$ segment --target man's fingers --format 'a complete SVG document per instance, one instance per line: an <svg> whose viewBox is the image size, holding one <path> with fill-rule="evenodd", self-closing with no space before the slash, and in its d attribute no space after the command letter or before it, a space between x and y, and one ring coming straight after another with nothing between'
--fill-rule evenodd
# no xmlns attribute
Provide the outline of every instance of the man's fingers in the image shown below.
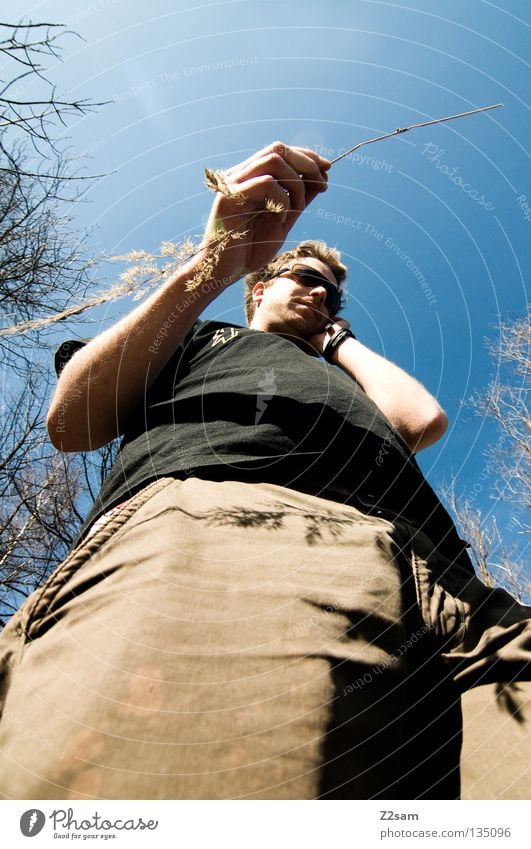
<svg viewBox="0 0 531 849"><path fill-rule="evenodd" d="M286 216L291 212L290 199L289 195L281 186L278 181L269 175L264 175L249 179L237 185L237 190L243 194L247 200L255 205L255 211L263 210L267 211L267 201L270 200L284 208L285 212L278 214L282 222L286 220ZM242 208L236 208L233 212L232 217L239 218L242 214ZM230 215L226 220L230 227Z"/></svg>
<svg viewBox="0 0 531 849"><path fill-rule="evenodd" d="M254 154L243 162L224 171L225 184L232 192L241 194L248 202L244 207L219 194L216 203L216 215L220 215L228 227L240 226L241 216L245 216L254 211L267 210L267 201L271 200L285 210L277 214L276 222L288 231L315 196L327 188L329 162L310 149L287 146L280 142L275 142Z"/></svg>
<svg viewBox="0 0 531 849"><path fill-rule="evenodd" d="M283 152L278 153L283 159L299 176L303 181L305 189L305 207L315 198L318 193L326 191L328 180L327 168L330 168L330 162L309 149L285 146L280 143L276 143L277 147Z"/></svg>
<svg viewBox="0 0 531 849"><path fill-rule="evenodd" d="M309 149L282 145L284 149L283 158L299 173L307 179L314 177L316 181L321 182L325 177L326 173L330 167L331 163L320 155Z"/></svg>
<svg viewBox="0 0 531 849"><path fill-rule="evenodd" d="M274 142L239 164L227 170L225 174L229 182L239 183L243 180L262 175L269 174L277 179L282 186L290 193L292 207L301 210L320 192L326 190L328 177L327 170L330 166L330 162L309 149L288 146L280 142ZM303 186L304 196L300 190L299 185Z"/></svg>
<svg viewBox="0 0 531 849"><path fill-rule="evenodd" d="M326 190L327 186L308 181L309 182L305 182L306 194L306 207L315 199L315 197L319 194Z"/></svg>
<svg viewBox="0 0 531 849"><path fill-rule="evenodd" d="M294 169L302 173L306 173L306 169L312 167L309 163L314 163L320 172L326 172L331 166L331 162L314 151L308 148L286 145L279 141L275 141L259 152L262 154L272 151L279 153Z"/></svg>
<svg viewBox="0 0 531 849"><path fill-rule="evenodd" d="M308 161L311 160L323 174L331 167L331 162L314 151L308 148L292 146L287 145L280 141L275 141L253 154L241 163L235 168L246 167L256 159L266 156L272 153L276 153L291 164L294 169L304 173L308 165Z"/></svg>
<svg viewBox="0 0 531 849"><path fill-rule="evenodd" d="M227 174L230 187L235 186L238 191L243 191L244 183L257 177L269 177L277 181L279 185L289 196L289 207L295 209L304 209L306 202L306 191L304 181L290 165L276 153L270 153L251 162L245 167L237 170L233 169Z"/></svg>
<svg viewBox="0 0 531 849"><path fill-rule="evenodd" d="M294 148L286 147L285 159L291 166L301 177L304 183L305 189L305 207L320 193L326 191L328 184L328 175L327 171L330 166L330 162L309 149L301 148Z"/></svg>

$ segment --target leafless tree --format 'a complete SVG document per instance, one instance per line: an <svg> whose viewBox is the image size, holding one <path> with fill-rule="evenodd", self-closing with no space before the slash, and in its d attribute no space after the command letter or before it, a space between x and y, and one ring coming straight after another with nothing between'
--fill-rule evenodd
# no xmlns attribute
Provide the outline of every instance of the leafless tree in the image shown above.
<svg viewBox="0 0 531 849"><path fill-rule="evenodd" d="M72 225L72 208L85 189L87 179L80 171L80 160L71 158L65 145L64 130L70 117L84 113L97 104L61 98L46 73L45 62L57 59L67 32L62 26L45 23L0 24L0 53L3 75L0 86L0 330L54 313L84 296L93 266L82 240ZM0 335L2 394L0 445L0 620L3 625L25 596L40 584L67 552L105 472L112 448L93 456L64 457L57 454L46 437L44 416L51 389L53 358L45 327L11 337Z"/></svg>
<svg viewBox="0 0 531 849"><path fill-rule="evenodd" d="M85 113L96 105L90 101L59 98L55 87L46 75L44 60L59 59L61 54L61 42L66 34L78 37L76 33L69 33L61 24L21 22L15 24L0 22L0 55L4 60L4 66L7 70L7 79L0 79L0 150L9 160L1 166L4 171L13 167L9 161L10 145L14 130L19 138L27 137L41 158L49 156L51 149L59 153L55 138L57 123L65 126L69 117Z"/></svg>
<svg viewBox="0 0 531 849"><path fill-rule="evenodd" d="M449 509L457 519L461 536L470 543L469 553L479 576L487 586L502 586L520 601L524 601L530 597L531 585L528 572L526 571L520 547L515 543L511 543L501 532L495 515L484 516L479 508L469 500L461 498L456 491L456 484L455 480L442 488L443 497Z"/></svg>
<svg viewBox="0 0 531 849"><path fill-rule="evenodd" d="M488 453L492 465L498 469L497 497L514 505L513 515L518 517L516 522L518 533L528 535L531 531L528 511L531 504L531 413L529 407L531 364L531 328L529 307L526 315L501 324L499 338L488 343L491 356L497 367L496 377L484 393L476 393L471 400L479 415L484 415L495 422L502 437Z"/></svg>
<svg viewBox="0 0 531 849"><path fill-rule="evenodd" d="M61 158L53 166L54 174L39 180L24 173L24 155L19 149L10 154L9 160L14 168L0 173L0 245L2 260L0 266L0 326L5 327L55 312L74 298L80 298L88 285L92 263L86 257L82 242L71 227L70 214L64 211L70 208L78 193L70 191L67 199L63 194L63 175L67 167ZM43 339L43 334L34 334L30 337L32 344ZM7 341L0 337L5 356L9 353L6 349Z"/></svg>
<svg viewBox="0 0 531 849"><path fill-rule="evenodd" d="M495 370L495 377L484 391L477 391L465 403L474 414L488 419L496 425L498 437L485 452L488 467L495 475L492 486L492 497L500 506L510 504L512 508L509 522L505 517L502 531L496 517L496 506L485 516L470 499L462 499L457 494L457 484L455 480L443 489L446 502L456 518L463 537L471 543L471 554L479 573L487 584L504 586L521 600L529 599L531 592L529 571L525 567L528 543L527 538L531 530L529 522L529 509L531 505L531 416L529 408L529 378L531 370L531 328L529 310L526 315L500 323L498 339L487 343Z"/></svg>
<svg viewBox="0 0 531 849"><path fill-rule="evenodd" d="M49 379L48 375L35 370L28 378L28 383L6 398L0 436L0 625L4 624L28 594L41 585L70 549L91 503L98 491L112 461L113 445L89 455L63 455L56 452L48 441L43 422L45 388Z"/></svg>
<svg viewBox="0 0 531 849"><path fill-rule="evenodd" d="M46 75L42 60L60 57L60 41L68 34L63 27L45 23L12 24L0 23L0 56L4 61L4 77L0 82L0 247L2 259L0 267L0 329L55 312L74 298L82 297L88 285L92 263L86 255L82 239L71 226L71 208L83 193L90 178L80 173L79 162L65 154L64 140L58 142L69 116L83 114L96 105L85 101L61 99ZM4 357L10 353L2 342Z"/></svg>

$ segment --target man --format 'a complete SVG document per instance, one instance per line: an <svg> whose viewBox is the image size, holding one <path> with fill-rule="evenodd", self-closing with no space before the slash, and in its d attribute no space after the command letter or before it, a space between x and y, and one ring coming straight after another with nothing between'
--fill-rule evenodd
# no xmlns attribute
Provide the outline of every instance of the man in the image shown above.
<svg viewBox="0 0 531 849"><path fill-rule="evenodd" d="M90 450L122 434L122 449L84 529L80 543L52 577L17 613L1 640L3 658L0 787L8 798L455 798L459 795L460 689L522 674L529 653L524 631L527 611L501 590L489 590L477 581L451 522L418 468L412 454L441 437L447 420L437 401L412 377L359 342L339 315L344 268L336 251L313 241L277 255L295 221L317 194L326 190L329 162L310 150L274 143L228 171L214 203L200 252L133 312L79 350L65 364L47 417L51 439L61 451ZM221 290L246 274L248 327L197 319ZM38 736L27 732L38 715Z"/></svg>

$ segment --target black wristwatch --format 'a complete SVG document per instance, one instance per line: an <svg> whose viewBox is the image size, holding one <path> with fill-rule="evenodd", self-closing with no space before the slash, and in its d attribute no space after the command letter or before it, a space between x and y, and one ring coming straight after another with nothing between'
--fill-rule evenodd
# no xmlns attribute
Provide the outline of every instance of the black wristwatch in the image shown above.
<svg viewBox="0 0 531 849"><path fill-rule="evenodd" d="M332 355L347 337L356 339L355 334L348 328L341 328L333 334L328 340L323 351L323 357L327 362L332 363Z"/></svg>

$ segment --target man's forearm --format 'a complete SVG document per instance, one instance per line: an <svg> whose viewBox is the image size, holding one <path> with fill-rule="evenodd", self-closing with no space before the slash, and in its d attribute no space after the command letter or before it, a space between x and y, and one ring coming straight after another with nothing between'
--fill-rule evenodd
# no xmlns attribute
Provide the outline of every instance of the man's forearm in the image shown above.
<svg viewBox="0 0 531 849"><path fill-rule="evenodd" d="M309 203L327 188L328 160L309 150L274 142L224 173L223 190L216 193L203 240L203 253L190 262L129 315L77 352L62 373L47 419L49 434L55 446L65 451L88 450L99 447L124 431L130 414L204 309L226 286L269 262L284 242L290 230ZM206 283L193 293L186 292L186 284L201 268L204 259L209 270ZM271 201L278 211L270 212Z"/></svg>
<svg viewBox="0 0 531 849"><path fill-rule="evenodd" d="M47 424L50 437L55 446L64 451L92 450L105 444L124 431L128 416L180 344L197 318L224 287L224 281L211 279L192 292L186 290L186 284L201 267L201 255L180 269L142 304L112 327L96 337L75 354L62 373L48 413Z"/></svg>
<svg viewBox="0 0 531 849"><path fill-rule="evenodd" d="M448 424L446 415L434 397L415 379L398 366L366 347L356 339L347 338L339 346L332 356L332 360L359 383L404 439L412 451L418 451L436 442L444 433Z"/></svg>

